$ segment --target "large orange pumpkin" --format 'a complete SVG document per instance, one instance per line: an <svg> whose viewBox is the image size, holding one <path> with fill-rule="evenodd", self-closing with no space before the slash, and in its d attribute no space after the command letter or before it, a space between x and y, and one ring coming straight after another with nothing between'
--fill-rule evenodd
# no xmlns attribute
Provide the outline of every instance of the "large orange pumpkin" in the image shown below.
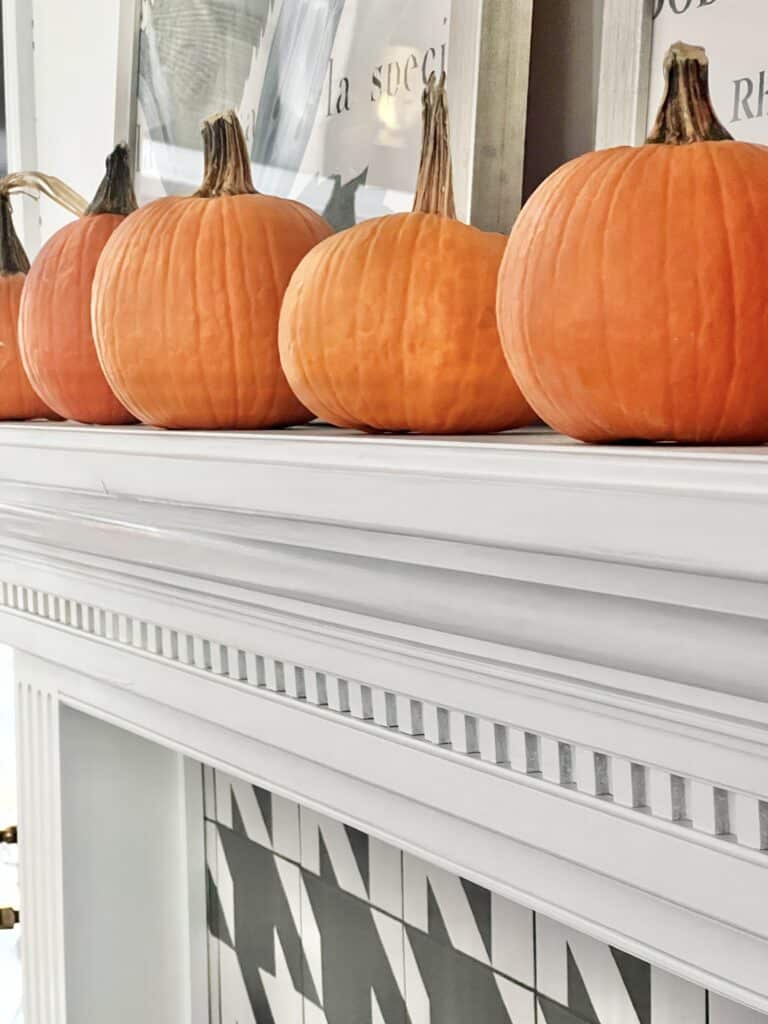
<svg viewBox="0 0 768 1024"><path fill-rule="evenodd" d="M280 354L288 380L301 401L320 417L338 426L370 430L445 433L493 432L536 421L505 365L495 320L496 282L505 242L501 235L484 232L455 220L444 81L431 80L425 91L424 142L414 212L366 221L322 243L300 263L286 294L280 322Z"/></svg>
<svg viewBox="0 0 768 1024"><path fill-rule="evenodd" d="M623 147L586 155L558 169L531 197L511 233L499 279L498 317L504 347L511 369L532 406L555 429L586 441L603 442L624 439L702 443L760 443L768 438L768 148L733 141L714 114L708 94L708 63L704 50L676 43L665 58L666 94L647 144L638 148Z"/></svg>
<svg viewBox="0 0 768 1024"><path fill-rule="evenodd" d="M92 320L99 355L108 380L123 403L143 422L171 428L259 428L305 423L314 417L293 394L280 367L277 342L279 308L290 276L302 257L332 230L322 218L298 202L255 193L243 133L233 111L211 118L203 126L206 168L204 183L194 196L162 198L144 207L116 231L102 253L94 282Z"/></svg>
<svg viewBox="0 0 768 1024"><path fill-rule="evenodd" d="M57 231L41 249L27 277L21 304L19 327L21 353L28 376L40 397L62 417L89 423L116 424L133 422L133 417L115 397L104 376L97 357L90 325L91 287L96 266L104 245L115 229L137 207L131 180L127 146L120 144L108 158L106 173L93 200L81 218Z"/></svg>
<svg viewBox="0 0 768 1024"><path fill-rule="evenodd" d="M38 418L58 418L56 414L38 395L31 385L23 365L18 342L19 310L23 288L30 265L26 253L14 228L10 198L12 193L38 191L55 199L71 212L81 212L85 204L80 197L56 178L35 172L15 172L0 179L0 420L22 420Z"/></svg>

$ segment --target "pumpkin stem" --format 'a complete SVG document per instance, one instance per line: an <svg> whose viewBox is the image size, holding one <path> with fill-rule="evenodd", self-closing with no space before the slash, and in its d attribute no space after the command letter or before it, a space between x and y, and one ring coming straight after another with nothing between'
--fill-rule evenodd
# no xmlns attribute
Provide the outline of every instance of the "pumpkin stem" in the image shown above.
<svg viewBox="0 0 768 1024"><path fill-rule="evenodd" d="M94 215L104 213L126 215L136 210L138 206L133 187L128 146L124 142L118 144L106 159L106 172L91 202L85 210L85 215Z"/></svg>
<svg viewBox="0 0 768 1024"><path fill-rule="evenodd" d="M0 180L0 194L8 195L15 193L26 195L36 199L39 193L45 195L55 201L65 209L78 217L83 215L87 206L86 200L59 178L36 171L10 172Z"/></svg>
<svg viewBox="0 0 768 1024"><path fill-rule="evenodd" d="M86 201L76 192L58 178L35 171L27 172L11 172L0 179L0 276L5 276L28 272L30 265L28 258L14 227L10 198L12 194L26 195L35 198L41 193L53 199L63 207L77 216L82 216L86 207Z"/></svg>
<svg viewBox="0 0 768 1024"><path fill-rule="evenodd" d="M0 276L9 276L20 273L25 274L29 271L30 265L28 258L14 227L11 203L8 192L3 190L0 180Z"/></svg>
<svg viewBox="0 0 768 1024"><path fill-rule="evenodd" d="M421 155L413 207L414 212L435 213L455 219L456 215L454 200L452 170L449 140L446 77L444 71L438 81L433 71L423 94L423 127Z"/></svg>
<svg viewBox="0 0 768 1024"><path fill-rule="evenodd" d="M672 45L665 56L664 69L666 80L665 93L655 122L646 142L652 144L678 145L704 141L732 140L733 136L725 129L718 119L711 101L708 78L709 60L703 48L679 42Z"/></svg>
<svg viewBox="0 0 768 1024"><path fill-rule="evenodd" d="M257 190L253 186L249 156L244 134L239 120L233 109L208 117L202 124L205 168L203 183L195 195L199 197L208 198L226 195L255 194Z"/></svg>

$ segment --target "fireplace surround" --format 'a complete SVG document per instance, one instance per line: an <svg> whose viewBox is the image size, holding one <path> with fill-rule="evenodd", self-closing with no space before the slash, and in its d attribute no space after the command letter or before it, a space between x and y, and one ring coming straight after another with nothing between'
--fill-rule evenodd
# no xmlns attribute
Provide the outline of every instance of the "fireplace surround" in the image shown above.
<svg viewBox="0 0 768 1024"><path fill-rule="evenodd" d="M768 775L765 684L768 470L762 451L580 446L541 430L489 438L360 437L320 427L235 435L25 424L0 426L0 639L16 650L26 1020L31 1024L140 1019L152 1024L208 1020L204 815L199 763L352 830L599 944L741 1007L745 1022L768 1012Z"/></svg>

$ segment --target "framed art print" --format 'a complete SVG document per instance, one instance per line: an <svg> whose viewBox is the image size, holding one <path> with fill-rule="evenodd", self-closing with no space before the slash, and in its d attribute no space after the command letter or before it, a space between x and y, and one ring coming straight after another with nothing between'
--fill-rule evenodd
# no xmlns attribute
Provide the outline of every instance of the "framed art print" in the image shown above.
<svg viewBox="0 0 768 1024"><path fill-rule="evenodd" d="M123 0L128 8L121 37L122 73L131 84L119 90L136 154L137 190L141 201L193 190L202 172L201 120L212 113L233 107L245 128L257 190L301 200L324 215L338 230L367 218L411 208L421 140L421 93L431 74L448 73L457 204L460 214L485 227L508 228L520 203L532 0L253 0Z"/></svg>

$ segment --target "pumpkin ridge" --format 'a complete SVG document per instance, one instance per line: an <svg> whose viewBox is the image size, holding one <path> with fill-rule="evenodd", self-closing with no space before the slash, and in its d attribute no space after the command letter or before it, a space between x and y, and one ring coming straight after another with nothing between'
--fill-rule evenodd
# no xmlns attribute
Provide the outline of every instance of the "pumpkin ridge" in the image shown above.
<svg viewBox="0 0 768 1024"><path fill-rule="evenodd" d="M114 302L121 315L125 315L126 300L124 295L130 281L126 268L137 240L146 229L146 223L149 218L148 207L134 215L139 218L138 229L135 222L130 226L134 229L129 240L130 244L118 250L119 262L115 262L113 257L106 266L107 272L107 281L115 290ZM102 365L107 373L113 388L124 403L128 397L126 386L126 374L124 366L116 372L103 357ZM137 290L149 301L153 299L144 279L144 267L140 265L137 275ZM144 420L146 413L135 396L131 396L130 403L131 410L139 419ZM100 322L105 316L104 304L99 301L98 305ZM119 351L121 343L116 336L113 343ZM101 288L94 290L96 295L100 296ZM107 333L113 333L113 329L107 326ZM134 324L138 311L134 311ZM92 310L95 303L92 299Z"/></svg>
<svg viewBox="0 0 768 1024"><path fill-rule="evenodd" d="M553 246L554 261L553 280L558 281L561 275L561 264L565 238L568 228L571 227L580 201L588 187L594 185L594 179L598 173L602 173L604 164L613 150L610 150L603 154L599 167L593 167L583 162L579 169L586 167L587 172L579 184L576 194L572 197L564 192L562 180L553 198L552 207L556 205L553 199L560 199L562 207L568 207L567 216L560 213L560 224L559 233ZM550 303L550 325L549 330L551 335L554 331L555 315L557 311L555 303ZM588 414L587 418L598 432L602 434L603 426L595 420ZM529 355L531 367L535 368L536 362L531 351ZM548 401L552 401L549 395L549 389L544 386L543 391L547 396ZM545 215L547 220L554 214L548 210Z"/></svg>
<svg viewBox="0 0 768 1024"><path fill-rule="evenodd" d="M240 345L234 345L233 352L235 395L235 411L238 422L246 418L246 401L242 391L245 378L241 361ZM238 260L237 269L241 285L235 285L236 291L240 286L247 297L251 323L256 321L250 275L246 274L243 260ZM242 203L233 203L233 234L236 230L237 252L243 251L244 239L242 220ZM232 309L230 299L230 266L229 262L224 269L225 290L230 321L230 329L234 332L231 313ZM257 373L250 350L241 356L247 357L249 377L254 377ZM276 396L274 392L274 382L271 383L272 397L269 409L269 419L273 418L276 412ZM269 247L270 266L273 266L273 254L270 240ZM227 228L224 224L225 251L226 247Z"/></svg>
<svg viewBox="0 0 768 1024"><path fill-rule="evenodd" d="M158 334L162 352L167 350L169 304L162 301L156 302L156 291L162 292L167 287L171 264L171 255L178 238L179 227L192 208L172 199L162 210L160 215L155 219L157 208L151 210L141 226L143 230L141 237L138 233L131 239L131 249L126 250L126 260L152 243L157 246L155 238L159 236L161 245L160 276L156 265L151 260L142 260L140 264L138 288L139 295L151 296L152 307L155 312L153 327ZM178 407L183 406L183 398L179 389L180 383L166 360L164 379L172 382ZM138 386L132 390L147 394L147 376L143 366L137 363L132 373L138 373ZM153 418L143 399L136 397L136 412L144 422L152 422ZM122 290L128 279L124 274L117 280L117 287ZM129 383L123 376L124 385Z"/></svg>
<svg viewBox="0 0 768 1024"><path fill-rule="evenodd" d="M327 242L329 271L325 276L321 285L319 299L313 304L313 311L325 306L327 289L329 280L337 275L342 276L346 268L346 256L343 249L343 237L340 232ZM331 422L341 413L341 418L346 417L354 422L356 418L350 415L341 397L335 381L328 370L326 346L322 346L316 358L311 365L322 374L325 391L330 394L331 403L328 403L331 414ZM314 250L308 258L308 263L312 264L320 259L319 254ZM308 317L311 311L306 310Z"/></svg>
<svg viewBox="0 0 768 1024"><path fill-rule="evenodd" d="M160 298L159 305L162 312L159 322L155 321L155 328L158 332L165 358L163 369L164 381L172 382L173 402L178 410L185 411L185 397L179 375L173 373L172 366L167 356L168 322L167 318L170 311L167 303L162 301L162 295L168 287L168 282L172 275L172 255L185 219L191 219L189 215L195 212L195 205L191 201L188 205L173 203L169 205L168 216L161 218L159 222L149 223L147 233L151 241L159 234L162 246L163 280L157 282ZM155 284L152 264L145 260L142 264L142 268L150 278L150 288ZM150 421L154 418L145 405L142 418ZM142 371L141 380L143 390L147 391L147 379ZM138 239L133 243L138 249Z"/></svg>
<svg viewBox="0 0 768 1024"><path fill-rule="evenodd" d="M396 414L393 419L402 419L408 430L412 430L415 421L412 416L411 399L419 399L420 404L431 397L430 393L417 395L410 376L413 362L411 351L405 353L401 345L399 348L402 380L402 389L397 397L398 404L402 406L403 416L399 418ZM412 295L415 275L413 259L408 259L409 270L405 284L405 295L399 307L405 310L405 316L402 326L403 337L410 338L415 334L409 322L413 317ZM413 236L409 241L410 256L418 257L420 242L431 214L424 212L418 219ZM408 232L409 225L414 222L405 217L401 221L396 251L401 252L402 235ZM443 241L438 233L438 245ZM420 341L416 336L416 345Z"/></svg>
<svg viewBox="0 0 768 1024"><path fill-rule="evenodd" d="M521 276L519 290L526 298L521 307L520 339L525 353L525 366L519 365L507 346L503 346L507 360L514 375L530 375L546 404L554 407L557 417L562 423L570 417L545 384L532 348L530 324L532 318L531 287L529 280L533 263L531 253L539 244L538 235L542 229L553 217L558 207L568 207L570 219L575 209L575 200L570 203L566 190L582 171L585 175L578 187L579 194L599 169L589 167L587 157L579 157L557 170L533 194L540 193L538 205L529 203L522 212L515 227L516 232L525 227L526 241L523 251L510 272ZM550 247L546 258L555 264L551 272L553 279L557 280L557 262L561 249L559 243ZM502 320L506 314L505 290L500 287L496 313ZM511 260L506 253L499 274L500 279L505 276L505 268ZM533 406L535 410L545 421L551 418L544 408ZM562 233L567 225L562 224Z"/></svg>
<svg viewBox="0 0 768 1024"><path fill-rule="evenodd" d="M759 159L765 148L758 145L751 144L747 146L729 147L731 156L739 170L741 179L745 186L745 193L748 197L752 223L760 226L762 236L760 248L763 252L768 251L768 235L765 218L758 213L755 199L753 175L745 170L741 157L749 153L751 157L757 152ZM763 313L760 336L768 338L768 301L763 299ZM752 415L750 419L754 418L754 400L752 406ZM768 438L768 429L765 434Z"/></svg>
<svg viewBox="0 0 768 1024"><path fill-rule="evenodd" d="M261 222L261 228L265 238L269 255L269 266L273 293L275 297L279 296L281 291L277 277L278 270L274 252L274 242L271 222L264 217ZM270 410L276 409L279 403L278 387L279 383L277 373L279 366L279 357L277 363L272 369L271 390L272 394Z"/></svg>
<svg viewBox="0 0 768 1024"><path fill-rule="evenodd" d="M702 364L702 341L701 332L698 331L693 348L693 361L694 383L693 395L694 405L693 422L695 426L695 440L699 441L701 420ZM700 223L699 195L698 190L693 190L693 195L695 235L694 242L699 247ZM703 293L699 266L696 261L695 266L696 301L699 308L705 308L706 299Z"/></svg>
<svg viewBox="0 0 768 1024"><path fill-rule="evenodd" d="M331 278L336 276L336 273L343 275L350 252L344 253L341 234L335 236L333 246L329 246L329 271L325 277L320 290L320 300L318 304L322 309L326 304L326 294ZM324 346L320 351L318 363L324 378L325 387L330 393L335 406L341 411L342 417L346 416L354 422L358 418L350 415L345 403L341 398L340 393L332 374L329 373L327 361L327 351ZM366 261L370 250L370 245L366 256ZM337 264L341 264L341 269L337 269Z"/></svg>
<svg viewBox="0 0 768 1024"><path fill-rule="evenodd" d="M125 220L115 231L106 244L97 266L91 293L91 317L92 331L98 359L106 379L121 403L138 418L136 409L129 407L125 399L125 393L121 382L105 360L103 350L105 342L103 335L105 331L103 302L102 301L102 283L116 279L119 284L123 279L123 269L128 249L119 250L120 259L116 267L113 252L115 245L115 236L127 226ZM128 225L128 229L132 231L133 225ZM116 298L120 298L119 292Z"/></svg>
<svg viewBox="0 0 768 1024"><path fill-rule="evenodd" d="M543 204L534 223L528 230L527 245L520 261L524 296L529 296L528 278L532 271L531 251L537 244L537 230L541 222L547 223L556 210L567 205L574 209L575 203L569 204L565 189L585 166L582 161L577 160L556 172L552 182L552 187ZM525 350L527 364L525 369L533 377L540 392L548 404L558 405L549 395L549 389L544 383L531 346L531 305L529 301L525 305L521 327L521 336ZM547 256L548 261L555 263L552 273L553 280L558 281L558 260L566 224L562 223L560 232ZM591 176L586 174L579 190L583 188ZM519 372L514 363L511 368L515 372ZM558 415L562 414L562 408L557 408ZM521 218L527 214L524 210ZM543 419L549 418L543 415Z"/></svg>
<svg viewBox="0 0 768 1024"><path fill-rule="evenodd" d="M191 279L192 295L192 305L199 309L200 290L200 252L206 223L210 218L211 209L218 212L222 209L221 204L208 202L199 214L199 223L195 238L194 257L192 262L193 274ZM195 340L197 351L197 358L203 369L198 378L198 382L205 394L208 408L208 413L215 429L221 426L206 367L206 356L199 317L195 324ZM186 400L187 396L182 395L181 419L185 421L191 411ZM198 216L196 204L189 202L189 213ZM171 251L168 258L169 265L173 267L176 262ZM227 325L230 338L232 333L229 321ZM228 322L230 308L227 296L227 304ZM178 240L179 232L178 227L174 240ZM164 333L168 337L167 327Z"/></svg>
<svg viewBox="0 0 768 1024"><path fill-rule="evenodd" d="M737 378L737 371L739 352L739 348L737 340L736 323L737 314L735 289L736 285L736 279L734 271L734 257L731 233L729 228L727 211L728 207L726 192L724 188L718 164L714 159L712 152L707 149L710 167L720 195L719 210L722 219L724 232L727 242L728 258L727 262L730 285L729 292L731 299L731 322L729 326L729 336L731 343L731 369L726 390L726 394L721 406L721 413L714 434L716 439L720 437L732 400L734 385Z"/></svg>
<svg viewBox="0 0 768 1024"><path fill-rule="evenodd" d="M318 246L326 238L318 239L317 222L313 211L300 202L292 201L290 206L285 208L290 211L290 216L297 220L308 239L312 243L312 249ZM275 368L275 372L280 382L281 389L294 395L295 400L305 411L307 415L307 422L317 418L313 412L307 408L298 396L293 392L282 365L279 348L279 316L278 318L278 335L277 358ZM284 298L288 283L282 293ZM282 307L282 300L279 306Z"/></svg>
<svg viewBox="0 0 768 1024"><path fill-rule="evenodd" d="M321 251L332 253L339 249L339 234L331 236L320 243L305 257L296 273L303 275L321 259ZM308 372L306 356L301 345L297 344L291 334L287 333L283 335L287 340L290 351L290 355L297 364L302 378L301 385L303 390L308 390L310 376ZM315 306L310 310L295 308L289 311L296 324L295 331L299 333L304 330L305 317L312 317ZM314 404L319 417L332 424L335 414L328 402L315 400ZM356 418L349 417L344 426L362 428L363 424L359 423ZM326 371L321 367L322 373Z"/></svg>
<svg viewBox="0 0 768 1024"><path fill-rule="evenodd" d="M199 214L192 199L185 205L180 204L172 206L170 212L176 215L169 225L165 224L166 217L161 219L166 231L160 234L161 252L162 280L151 280L152 293L159 292L160 317L155 322L159 345L164 357L164 382L172 381L174 415L167 417L169 422L155 424L166 428L183 427L186 414L186 397L180 375L173 372L171 363L168 358L169 316L172 312L170 303L162 301L162 295L169 293L173 295L179 287L184 287L184 282L177 281L174 276L175 256L180 246L183 246L183 224ZM196 241L192 263L192 273L185 286L192 297L197 296L197 255L199 251ZM142 368L139 378L142 392L147 393L151 388ZM150 261L144 260L141 268L153 279L155 271ZM151 223L149 234L153 241L160 232L158 223ZM152 422L156 419L145 405L141 416ZM200 379L199 384L201 391L205 391L209 407L210 399L205 379Z"/></svg>
<svg viewBox="0 0 768 1024"><path fill-rule="evenodd" d="M235 398L232 422L217 422L216 426L228 429L240 423L244 412L240 399L242 380L241 375L242 369L237 363L238 339L233 306L240 285L230 280L233 270L242 268L243 261L240 257L239 206L235 196L217 196L217 203L208 203L209 208L213 207L216 215L213 221L208 209L203 211L197 233L198 247L205 236L205 229L208 225L207 241L211 244L211 233L215 239L215 248L211 246L214 261L219 263L223 268L222 281L223 309L226 330L220 333L227 336L229 342L224 349L227 361L231 361L231 372L227 375L233 377ZM206 389L211 396L211 417L216 420L216 387L211 390L209 385ZM223 253L238 253L235 269L232 259L223 259ZM204 341L201 331L198 336L203 361L205 361ZM247 375L249 379L253 377L253 367L249 358L247 366ZM248 283L242 279L242 286L248 289ZM204 287L205 292L210 281L205 280ZM195 258L195 268L199 266L199 260ZM220 371L217 365L213 373Z"/></svg>
<svg viewBox="0 0 768 1024"><path fill-rule="evenodd" d="M618 149L609 165L604 171L600 189L611 188L611 195L605 211L601 235L600 268L606 265L606 234L616 207L622 179L635 160L639 150L630 152L630 158L625 160L626 152ZM608 337L603 334L603 352L612 388L616 396L625 425L627 436L632 436L632 418L620 389ZM599 287L599 305L605 317L606 308L606 296L603 273L596 275L596 287ZM601 424L601 430L606 428Z"/></svg>
<svg viewBox="0 0 768 1024"><path fill-rule="evenodd" d="M599 170L600 182L594 198L595 206L602 190L606 188L609 177L619 163L619 173L615 176L619 181L639 156L640 150L623 147L607 151ZM602 335L602 344L603 356L612 385L612 391L624 422L623 431L627 438L632 432L630 416L623 398L618 392L616 371L610 348L610 339L605 331ZM603 280L605 261L606 230L610 221L610 215L615 208L616 193L614 189L605 212L600 235L600 273L595 275L595 279L600 281L600 306L605 316L606 306L606 296ZM579 409L580 415L591 423L601 438L606 434L606 425L602 417L596 417L592 411L584 408L583 403ZM581 195L581 192L574 200L574 210ZM569 225L573 223L573 218L569 218Z"/></svg>
<svg viewBox="0 0 768 1024"><path fill-rule="evenodd" d="M664 333L666 349L666 364L671 366L674 355L672 337L673 333L671 321L672 309L671 295L669 286L671 265L667 235L662 231L664 242L664 250L661 262L662 266L662 279L664 283L665 298L664 307L666 318L666 329ZM665 374L665 389L667 396L669 409L668 414L673 434L677 434L676 416L675 389L669 374ZM671 184L672 175L665 167L664 180L664 222L669 221L671 202L673 195ZM666 161L666 151L662 149L662 160Z"/></svg>

